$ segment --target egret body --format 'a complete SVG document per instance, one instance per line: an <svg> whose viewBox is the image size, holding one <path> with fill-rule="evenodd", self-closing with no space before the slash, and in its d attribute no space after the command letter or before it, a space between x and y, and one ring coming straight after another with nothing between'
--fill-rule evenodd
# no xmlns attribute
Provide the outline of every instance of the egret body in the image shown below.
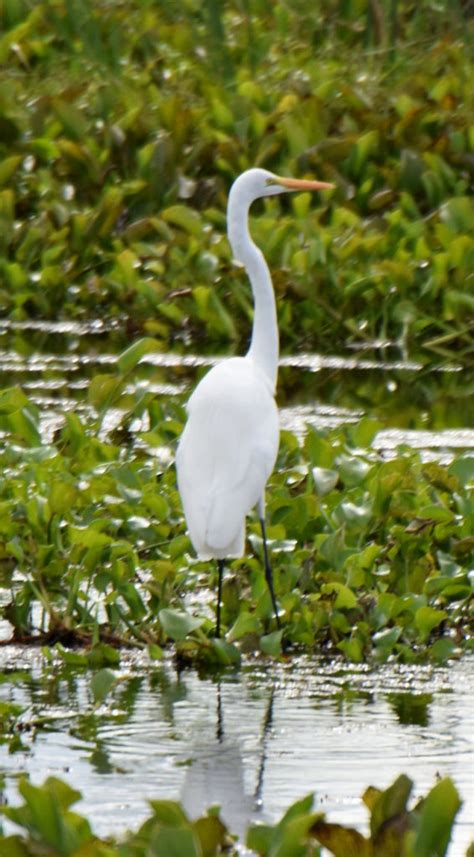
<svg viewBox="0 0 474 857"><path fill-rule="evenodd" d="M331 183L282 178L262 169L250 169L236 179L229 194L227 217L228 235L234 258L245 267L251 284L254 302L254 317L250 348L245 356L225 359L210 370L196 387L187 404L188 418L178 446L176 461L178 484L190 538L199 558L217 560L219 571L216 633L220 636L220 614L224 561L244 554L246 515L257 506L263 537L265 573L278 628L280 624L267 548L265 528L265 486L275 464L279 442L279 420L275 397L278 367L279 343L275 298L270 273L263 255L250 236L248 224L249 207L255 199L292 191L331 188Z"/></svg>

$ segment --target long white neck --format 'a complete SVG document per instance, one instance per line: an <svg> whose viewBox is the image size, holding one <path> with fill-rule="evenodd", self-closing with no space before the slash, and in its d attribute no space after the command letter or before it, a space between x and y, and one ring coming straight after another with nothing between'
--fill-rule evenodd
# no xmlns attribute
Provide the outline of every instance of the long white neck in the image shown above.
<svg viewBox="0 0 474 857"><path fill-rule="evenodd" d="M235 260L244 265L250 281L254 300L254 317L251 342L248 354L264 372L274 389L276 385L278 368L279 344L275 297L270 273L263 255L250 236L248 225L248 213L253 197L249 198L245 188L237 181L232 187L229 195L227 215L228 236Z"/></svg>

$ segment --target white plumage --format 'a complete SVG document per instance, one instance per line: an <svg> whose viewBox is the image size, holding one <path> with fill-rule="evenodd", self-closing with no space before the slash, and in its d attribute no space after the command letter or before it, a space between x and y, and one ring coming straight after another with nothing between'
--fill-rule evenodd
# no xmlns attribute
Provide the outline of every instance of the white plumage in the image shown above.
<svg viewBox="0 0 474 857"><path fill-rule="evenodd" d="M245 541L245 520L248 513L257 505L261 524L264 548L265 573L278 627L280 626L266 544L264 513L264 489L276 461L279 435L278 413L274 397L278 370L278 332L275 299L270 274L263 255L251 239L248 228L248 210L254 199L294 190L313 190L333 187L328 183L282 178L262 169L251 169L239 176L230 190L227 217L229 239L235 260L244 265L250 280L254 301L254 320L250 347L246 356L230 358L216 365L201 381L188 402L188 419L179 443L176 460L178 484L190 537L196 551L202 559L217 559L219 566L219 588L217 606L217 636L220 632L220 605L224 559L243 556Z"/></svg>
<svg viewBox="0 0 474 857"><path fill-rule="evenodd" d="M181 439L177 455L178 484L190 536L197 553L203 559L241 557L244 552L246 515L259 503L263 505L263 494L266 483L273 469L278 450L279 430L278 412L269 380L249 356L222 361L214 367L199 384L188 403L188 420Z"/></svg>

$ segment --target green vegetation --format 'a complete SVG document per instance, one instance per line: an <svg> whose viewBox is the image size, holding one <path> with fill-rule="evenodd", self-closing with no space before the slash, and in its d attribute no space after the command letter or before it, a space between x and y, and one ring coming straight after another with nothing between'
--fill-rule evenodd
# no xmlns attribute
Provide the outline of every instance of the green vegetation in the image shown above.
<svg viewBox="0 0 474 857"><path fill-rule="evenodd" d="M136 832L129 833L120 842L95 836L88 821L71 808L82 796L60 779L50 778L39 788L24 778L18 787L25 803L17 807L1 807L0 812L22 830L16 835L0 835L0 843L3 857L35 857L40 853L52 857L150 857L213 857L220 854L237 855L233 840L219 816L218 809L212 809L203 817L192 822L178 803L164 800L150 801L152 813ZM460 803L457 791L449 777L440 781L411 810L407 806L413 784L409 778L402 775L384 792L370 786L362 797L370 812L370 837L366 838L354 829L326 822L324 814L314 812L312 794L292 805L276 825L253 824L248 829L247 846L262 857L319 857L321 844L337 857L391 857L396 854L405 857L443 857L447 854L451 831Z"/></svg>
<svg viewBox="0 0 474 857"><path fill-rule="evenodd" d="M274 270L284 348L326 349L386 336L409 348L468 367L472 351L473 204L468 194L473 162L471 19L461 2L453 15L450 4L334 2L309 10L299 3L245 4L142 2L92 3L87 0L6 0L0 7L0 308L13 319L103 316L122 324L122 343L133 333L137 340L118 360L118 371L93 377L87 399L96 416L88 420L68 411L63 429L47 445L41 441L38 408L15 386L1 392L0 560L4 607L15 641L89 645L95 663L117 657L112 646L147 646L154 658L173 640L180 658L222 664L238 662L241 651L281 652L281 635L275 632L259 559L261 546L255 525L249 527L254 556L232 563L223 594L227 641L213 641L214 615L196 596L213 581L209 566L192 559L170 460L184 417L181 407L125 387L140 358L150 350L241 348L251 319L251 299L244 275L232 267L225 231L225 199L230 182L243 168L256 163L283 173L315 173L336 183L337 190L322 194L319 206L302 194L282 204L270 202L255 220L254 231ZM448 467L424 462L408 449L386 462L369 449L378 424L364 419L358 426L325 434L309 431L303 445L286 433L269 492L269 532L287 646L343 654L357 663L365 658L442 661L470 647L473 537L473 457L461 456ZM109 409L118 405L122 411L113 431L104 430Z"/></svg>
<svg viewBox="0 0 474 857"><path fill-rule="evenodd" d="M224 584L223 621L228 630L226 642L213 640L215 595L211 591L208 611L196 594L213 583L213 565L193 559L177 493L174 467L152 455L157 449L163 459L181 431L182 409L158 403L151 394L121 395L122 421L108 438L100 439L101 418L93 431L71 412L54 444L39 446L36 409L20 390L10 389L0 396L0 426L11 434L0 454L2 469L0 538L3 587L11 593L3 611L13 627L14 641L94 645L91 664L115 662L117 653L106 644L148 646L152 657L160 657L160 647L173 639L179 658L222 664L237 663L241 651L260 650L270 655L281 652L281 634L275 631L260 558L261 544L256 520L248 528L254 555L232 562ZM379 424L366 418L356 425L325 434L309 430L302 447L294 435L283 432L279 460L268 490L268 532L287 646L343 654L357 663L369 657L443 661L470 646L474 504L472 489L474 458L460 455L450 466L421 462L418 454L406 448L392 461L383 461L369 446ZM120 377L97 375L88 394L98 412L120 394ZM147 429L138 433L131 451L122 445L138 415ZM120 358L123 368L139 357L147 343L140 343ZM63 656L87 665L89 656L62 651Z"/></svg>
<svg viewBox="0 0 474 857"><path fill-rule="evenodd" d="M115 670L124 647L142 647L156 662L172 644L179 663L213 668L239 664L242 654L306 651L359 661L442 662L472 650L474 567L474 457L461 453L448 465L426 461L407 447L387 461L370 447L379 424L373 419L326 432L310 430L302 441L286 431L268 493L268 528L285 639L276 629L261 564L261 543L256 522L250 522L248 557L230 564L223 591L224 640L214 640L214 570L194 558L184 525L172 460L185 415L181 404L127 386L139 360L151 350L230 353L245 348L253 311L246 276L233 266L225 233L225 204L230 183L241 170L256 164L283 174L314 175L335 183L336 189L311 200L306 194L257 206L252 229L273 270L283 350L289 353L389 342L425 363L471 370L474 308L474 207L473 28L472 5L462 0L329 0L325 3L195 0L2 0L0 9L0 314L14 320L102 318L114 328L112 350L123 350L115 368L90 380L84 411L66 411L63 427L45 442L37 404L20 387L4 383L0 395L0 604L14 642L41 644L47 663L91 671L90 693L99 706L120 680ZM70 809L81 795L55 778L35 787L25 779L19 786L25 804L0 810L21 832L0 834L1 857L192 857L209 857L235 847L216 811L192 823L178 804L155 800L146 823L119 842L95 837L87 820ZM371 787L363 797L371 813L370 840L316 815L309 797L292 806L276 826L251 826L247 844L262 857L316 857L322 844L337 855L443 857L460 800L450 779L441 780L419 804L408 809L411 781L402 776L384 793ZM468 403L473 378L460 371L446 377L446 399L433 424L448 425L452 399ZM22 748L19 704L0 701L0 738L12 752ZM434 396L430 374L414 389L406 424L418 427ZM21 355L37 347L26 336L13 343ZM367 406L362 384L351 401Z"/></svg>
<svg viewBox="0 0 474 857"><path fill-rule="evenodd" d="M318 204L304 196L286 203L269 203L255 224L255 237L264 247L275 276L284 349L328 349L381 337L399 340L427 358L472 360L474 209L470 194L474 159L472 17L462 1L437 3L385 0L333 0L327 3L200 2L73 0L4 0L0 8L0 258L0 308L14 317L130 317L135 330L156 336L163 348L183 349L185 343L212 350L246 342L251 306L246 279L232 267L224 231L225 200L230 183L241 170L254 164L293 174L313 173L338 185L336 191L322 194Z"/></svg>

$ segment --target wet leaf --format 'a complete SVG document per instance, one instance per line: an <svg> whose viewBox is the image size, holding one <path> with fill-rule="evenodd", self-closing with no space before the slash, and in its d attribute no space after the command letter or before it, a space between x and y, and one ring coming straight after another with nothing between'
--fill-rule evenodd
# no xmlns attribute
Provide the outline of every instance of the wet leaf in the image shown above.
<svg viewBox="0 0 474 857"><path fill-rule="evenodd" d="M423 606L418 609L415 614L415 623L423 639L426 639L432 631L440 625L447 617L446 611L433 608L427 606Z"/></svg>
<svg viewBox="0 0 474 857"><path fill-rule="evenodd" d="M260 649L264 654L277 657L282 651L282 641L283 631L279 630L263 636L260 639Z"/></svg>
<svg viewBox="0 0 474 857"><path fill-rule="evenodd" d="M182 640L189 634L198 628L203 624L203 619L199 618L175 609L165 608L159 611L160 622L166 635L177 641Z"/></svg>
<svg viewBox="0 0 474 857"><path fill-rule="evenodd" d="M412 781L405 775L400 775L389 788L375 796L375 793L370 791L365 793L364 799L366 803L370 804L371 812L370 830L373 838L377 837L384 826L387 822L403 813L406 809L407 804L413 785Z"/></svg>
<svg viewBox="0 0 474 857"><path fill-rule="evenodd" d="M341 825L328 823L324 821L316 821L311 828L311 832L322 846L329 849L336 857L365 857L371 857L373 852L370 844L359 832L354 829L342 827Z"/></svg>
<svg viewBox="0 0 474 857"><path fill-rule="evenodd" d="M124 373L131 371L140 361L145 355L160 350L159 343L155 340L151 338L142 338L130 346L119 356L118 363L119 370Z"/></svg>
<svg viewBox="0 0 474 857"><path fill-rule="evenodd" d="M151 837L151 845L152 853L158 857L202 857L202 851L200 847L199 840L193 830L189 828L167 830L169 829L162 827Z"/></svg>
<svg viewBox="0 0 474 857"><path fill-rule="evenodd" d="M203 857L211 857L225 844L226 828L220 819L214 815L199 819L193 824L193 828L198 838L200 844Z"/></svg>
<svg viewBox="0 0 474 857"><path fill-rule="evenodd" d="M312 471L313 478L316 490L319 495L323 496L334 489L339 479L339 475L337 471L326 468L314 467Z"/></svg>
<svg viewBox="0 0 474 857"><path fill-rule="evenodd" d="M451 829L458 811L461 805L459 795L451 779L445 777L433 787L422 804L418 829L412 851L419 857L430 857L434 854L438 857L442 857L446 854L451 834Z"/></svg>

